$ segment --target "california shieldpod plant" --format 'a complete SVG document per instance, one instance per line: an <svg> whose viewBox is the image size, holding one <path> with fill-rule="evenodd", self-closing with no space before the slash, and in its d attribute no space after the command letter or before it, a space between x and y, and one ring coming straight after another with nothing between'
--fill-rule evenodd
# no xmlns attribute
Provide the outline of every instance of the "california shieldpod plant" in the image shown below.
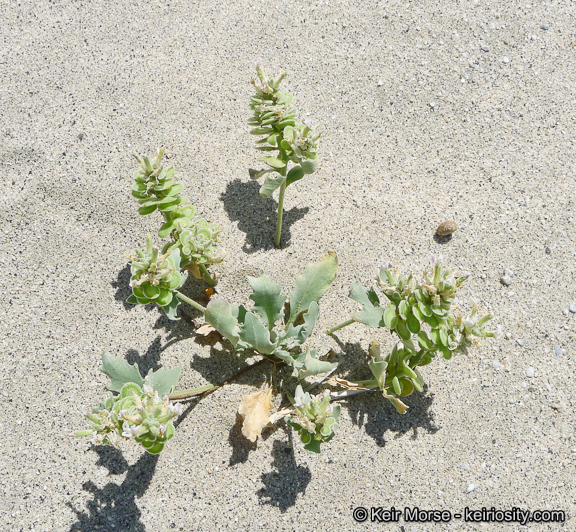
<svg viewBox="0 0 576 532"><path fill-rule="evenodd" d="M256 92L249 102L254 116L247 122L253 127L251 134L261 136L255 146L258 151L269 153L258 159L268 166L262 170L250 169L250 178L255 179L265 176L265 180L260 189L260 194L266 198L270 198L276 189L279 189L278 209L275 246L280 248L285 188L317 170L318 163L316 151L320 133L313 131L311 124L307 121L299 121L292 106L293 94L279 88L287 72L282 72L273 77L266 74L257 60L256 65L257 76L251 80Z"/></svg>

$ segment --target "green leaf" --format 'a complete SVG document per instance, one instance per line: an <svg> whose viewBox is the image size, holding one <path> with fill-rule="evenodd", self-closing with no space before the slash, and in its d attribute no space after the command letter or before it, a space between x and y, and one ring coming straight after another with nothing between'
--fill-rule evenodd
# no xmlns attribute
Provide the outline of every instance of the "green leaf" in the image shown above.
<svg viewBox="0 0 576 532"><path fill-rule="evenodd" d="M270 198L275 190L281 186L285 182L286 177L280 175L274 178L269 176L266 176L265 180L259 191L261 196L266 198Z"/></svg>
<svg viewBox="0 0 576 532"><path fill-rule="evenodd" d="M419 320L412 314L408 314L407 321L407 325L410 332L414 334L418 334L420 332L421 328Z"/></svg>
<svg viewBox="0 0 576 532"><path fill-rule="evenodd" d="M158 236L161 238L164 238L168 236L171 232L175 225L175 222L171 221L168 221L163 224L160 228L158 232Z"/></svg>
<svg viewBox="0 0 576 532"><path fill-rule="evenodd" d="M141 376L136 364L130 365L125 359L114 357L106 351L102 356L103 365L101 371L107 375L111 379L111 383L106 387L111 391L120 392L123 386L127 383L134 383L140 386L144 385L144 380Z"/></svg>
<svg viewBox="0 0 576 532"><path fill-rule="evenodd" d="M301 166L294 166L288 173L286 177L286 180L287 186L301 179L305 174L305 173Z"/></svg>
<svg viewBox="0 0 576 532"><path fill-rule="evenodd" d="M177 314L177 309L180 303L180 301L177 297L173 297L169 304L161 307L166 314L166 315L170 320L175 321L181 320L180 319Z"/></svg>
<svg viewBox="0 0 576 532"><path fill-rule="evenodd" d="M411 336L405 321L400 319L397 324L396 327L396 331L402 340L403 339L410 339Z"/></svg>
<svg viewBox="0 0 576 532"><path fill-rule="evenodd" d="M439 334L440 340L443 346L447 347L449 344L448 336L446 331L444 328L440 328L439 330Z"/></svg>
<svg viewBox="0 0 576 532"><path fill-rule="evenodd" d="M398 308L398 312L401 318L405 320L407 319L407 315L409 314L409 310L410 308L408 304L405 300L402 300L399 305Z"/></svg>
<svg viewBox="0 0 576 532"><path fill-rule="evenodd" d="M428 349L432 349L434 346L433 342L432 342L428 336L425 331L421 331L418 335L418 342L421 347L428 350Z"/></svg>
<svg viewBox="0 0 576 532"><path fill-rule="evenodd" d="M181 370L180 368L166 369L162 368L154 372L151 369L146 378L146 379L158 394L161 398L171 392L173 388L177 385Z"/></svg>
<svg viewBox="0 0 576 532"><path fill-rule="evenodd" d="M241 339L251 345L257 351L262 354L270 355L275 351L276 347L270 340L270 332L255 314L247 312L244 319L244 325L239 334Z"/></svg>
<svg viewBox="0 0 576 532"><path fill-rule="evenodd" d="M257 159L266 163L273 168L280 169L285 167L287 163L277 158L273 157L259 157L259 159Z"/></svg>
<svg viewBox="0 0 576 532"><path fill-rule="evenodd" d="M134 304L138 304L138 301L135 295L133 294L131 294L126 300L127 303Z"/></svg>
<svg viewBox="0 0 576 532"><path fill-rule="evenodd" d="M392 330L395 329L398 322L398 318L396 313L396 309L395 305L391 304L384 313L384 322L387 327Z"/></svg>
<svg viewBox="0 0 576 532"><path fill-rule="evenodd" d="M319 313L319 307L316 302L312 302L309 307L308 311L303 315L304 323L297 326L289 325L282 340L283 345L287 344L286 340L292 339L292 343L288 342L291 345L302 345L310 335L316 323Z"/></svg>
<svg viewBox="0 0 576 532"><path fill-rule="evenodd" d="M298 372L298 378L303 379L309 376L313 376L322 373L326 373L331 371L337 367L337 363L331 363L327 361L321 361L316 358L316 350L313 349L306 352L305 356L298 356L299 361L303 359L303 363L304 369L300 369Z"/></svg>
<svg viewBox="0 0 576 532"><path fill-rule="evenodd" d="M313 452L319 454L321 453L321 442L320 440L312 439L310 442L305 445L304 446L305 449L311 452Z"/></svg>
<svg viewBox="0 0 576 532"><path fill-rule="evenodd" d="M140 207L138 210L138 214L142 215L146 215L150 214L156 210L156 206L155 204L153 205L146 206L144 207Z"/></svg>
<svg viewBox="0 0 576 532"><path fill-rule="evenodd" d="M290 308L290 315L288 324L293 323L300 314L308 310L312 302L318 302L327 289L334 280L338 264L336 252L330 251L317 263L309 266L305 269L304 274L297 279L295 289L289 294Z"/></svg>
<svg viewBox="0 0 576 532"><path fill-rule="evenodd" d="M388 362L383 360L377 361L373 360L368 363L369 367L376 380L378 385L382 391L386 377L386 373Z"/></svg>
<svg viewBox="0 0 576 532"><path fill-rule="evenodd" d="M307 160L303 160L300 164L305 174L311 174L317 170L318 165L318 161L315 159L309 159Z"/></svg>
<svg viewBox="0 0 576 532"><path fill-rule="evenodd" d="M232 307L228 302L221 300L211 300L206 308L205 316L205 320L217 330L221 334L231 342L235 347L239 339L239 333L238 320L232 314Z"/></svg>
<svg viewBox="0 0 576 532"><path fill-rule="evenodd" d="M373 288L365 289L360 282L355 282L352 286L349 295L350 298L358 302L365 307L379 306L380 302L378 297L376 293Z"/></svg>
<svg viewBox="0 0 576 532"><path fill-rule="evenodd" d="M270 331L274 328L274 325L277 320L283 317L282 311L286 296L280 294L281 288L281 283L274 284L266 274L258 278L248 277L248 281L254 292L250 295L250 299L255 302L252 310L262 318Z"/></svg>
<svg viewBox="0 0 576 532"><path fill-rule="evenodd" d="M377 306L378 307L368 307L361 311L354 314L353 319L358 322L362 323L370 327L375 328L381 327L383 325L385 312L381 307Z"/></svg>

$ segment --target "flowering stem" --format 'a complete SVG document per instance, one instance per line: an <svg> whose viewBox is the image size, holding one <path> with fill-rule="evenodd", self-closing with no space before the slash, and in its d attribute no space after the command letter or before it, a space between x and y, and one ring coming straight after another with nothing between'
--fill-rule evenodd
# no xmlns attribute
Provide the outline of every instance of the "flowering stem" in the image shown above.
<svg viewBox="0 0 576 532"><path fill-rule="evenodd" d="M199 264L199 269L202 274L204 281L211 287L215 287L216 283L215 279L211 276L206 267L204 264Z"/></svg>
<svg viewBox="0 0 576 532"><path fill-rule="evenodd" d="M343 322L336 326L326 331L326 334L329 335L333 334L334 332L354 323L355 321L354 319L350 319L344 322Z"/></svg>
<svg viewBox="0 0 576 532"><path fill-rule="evenodd" d="M282 229L283 209L284 197L287 184L285 180L280 189L278 204L278 211L277 224L275 245L277 248L280 247L281 233Z"/></svg>
<svg viewBox="0 0 576 532"><path fill-rule="evenodd" d="M169 398L171 401L184 400L189 399L196 396L201 395L217 387L217 386L210 384L205 386L193 389L188 389L175 392L170 395Z"/></svg>
<svg viewBox="0 0 576 532"><path fill-rule="evenodd" d="M182 301L187 303L197 310L201 312L203 314L205 314L206 310L206 308L200 305L200 304L184 295L177 291L174 291L175 295Z"/></svg>

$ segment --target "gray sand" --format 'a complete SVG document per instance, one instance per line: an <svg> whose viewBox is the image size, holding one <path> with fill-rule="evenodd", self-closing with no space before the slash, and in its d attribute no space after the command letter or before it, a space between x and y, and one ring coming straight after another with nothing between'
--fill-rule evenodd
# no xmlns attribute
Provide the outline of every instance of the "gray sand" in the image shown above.
<svg viewBox="0 0 576 532"><path fill-rule="evenodd" d="M41 2L0 2L0 141L2 182L0 254L2 441L0 518L5 530L367 530L478 530L460 519L435 526L429 523L355 524L352 508L376 506L460 511L485 507L565 510L571 519L561 524L529 524L529 530L574 530L576 445L574 372L576 315L567 310L576 302L576 148L576 6L571 2L328 1L210 2L178 0L169 2ZM472 272L462 296L467 308L473 295L483 311L492 311L509 338L480 341L468 356L436 361L422 370L429 389L408 399L409 413L400 417L383 398L368 395L345 404L340 431L319 456L309 454L286 430L267 431L256 447L242 438L235 414L241 396L264 382L256 373L210 396L188 412L160 458L127 443L121 452L67 436L87 424L77 411L104 400L107 378L98 370L104 349L146 367L182 367L182 387L222 381L240 367L237 356L196 340L187 322L171 323L157 310L123 304L129 292L126 255L158 229L159 215L139 217L130 190L135 163L130 153L148 154L163 144L191 201L205 217L221 225L227 260L215 269L221 276L218 291L232 301L245 302L250 292L245 276L265 273L291 290L295 274L333 248L341 261L337 279L321 301L321 318L311 344L324 352L334 348L345 367L357 370L372 337L390 343L385 333L354 324L330 339L319 332L349 317L359 307L346 297L352 281L370 282L385 258L406 271L423 269L432 254L442 253L448 264ZM287 190L283 249L273 249L275 202L258 197L258 184L247 179L257 155L246 125L254 58L273 70L285 69L296 107L319 124L324 133L319 150L322 169ZM452 219L460 225L451 241L441 245L432 238L439 222ZM521 526L489 524L481 530L517 530ZM510 287L499 282L507 269L514 273Z"/></svg>

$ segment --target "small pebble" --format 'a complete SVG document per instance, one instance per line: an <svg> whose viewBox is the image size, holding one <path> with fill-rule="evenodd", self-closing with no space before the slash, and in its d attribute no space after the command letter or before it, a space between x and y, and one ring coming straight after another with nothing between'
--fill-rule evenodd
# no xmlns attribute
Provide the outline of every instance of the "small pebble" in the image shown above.
<svg viewBox="0 0 576 532"><path fill-rule="evenodd" d="M564 353L563 349L560 347L556 347L555 350L555 354L558 356L562 356Z"/></svg>
<svg viewBox="0 0 576 532"><path fill-rule="evenodd" d="M455 221L449 220L451 221L446 221L440 224L436 230L436 234L440 236L445 236L450 235L455 232L458 228L458 227Z"/></svg>
<svg viewBox="0 0 576 532"><path fill-rule="evenodd" d="M482 45L481 46L481 50L485 52L489 52L491 48L489 48L491 47L485 44L484 44Z"/></svg>
<svg viewBox="0 0 576 532"><path fill-rule="evenodd" d="M503 275L500 280L503 285L506 286L510 286L512 283L512 279L510 276L506 275Z"/></svg>
<svg viewBox="0 0 576 532"><path fill-rule="evenodd" d="M412 252L412 250L408 248L404 249L404 252L408 255L410 255Z"/></svg>
<svg viewBox="0 0 576 532"><path fill-rule="evenodd" d="M506 332L504 336L507 340L511 339L511 334L508 332Z"/></svg>
<svg viewBox="0 0 576 532"><path fill-rule="evenodd" d="M506 55L505 58L504 56L502 60L503 62L503 63L507 64L511 61L510 60Z"/></svg>
<svg viewBox="0 0 576 532"><path fill-rule="evenodd" d="M476 484L470 484L465 492L470 493L476 490L479 486Z"/></svg>
<svg viewBox="0 0 576 532"><path fill-rule="evenodd" d="M523 346L524 344L524 340L522 339L516 339L516 341L519 346Z"/></svg>
<svg viewBox="0 0 576 532"><path fill-rule="evenodd" d="M550 392L552 390L552 386L548 383L546 383L546 389Z"/></svg>
<svg viewBox="0 0 576 532"><path fill-rule="evenodd" d="M540 26L542 30L547 30L549 29L549 25L547 24L543 24Z"/></svg>
<svg viewBox="0 0 576 532"><path fill-rule="evenodd" d="M528 367L525 373L528 378L533 378L535 375L535 371L533 367Z"/></svg>
<svg viewBox="0 0 576 532"><path fill-rule="evenodd" d="M545 250L546 254L551 254L551 249L548 247L547 246Z"/></svg>
<svg viewBox="0 0 576 532"><path fill-rule="evenodd" d="M572 304L574 305L570 305L569 310L572 313L576 313L576 304Z"/></svg>
<svg viewBox="0 0 576 532"><path fill-rule="evenodd" d="M493 361L493 363L492 364L494 369L498 371L499 370L501 369L501 363L498 361Z"/></svg>

